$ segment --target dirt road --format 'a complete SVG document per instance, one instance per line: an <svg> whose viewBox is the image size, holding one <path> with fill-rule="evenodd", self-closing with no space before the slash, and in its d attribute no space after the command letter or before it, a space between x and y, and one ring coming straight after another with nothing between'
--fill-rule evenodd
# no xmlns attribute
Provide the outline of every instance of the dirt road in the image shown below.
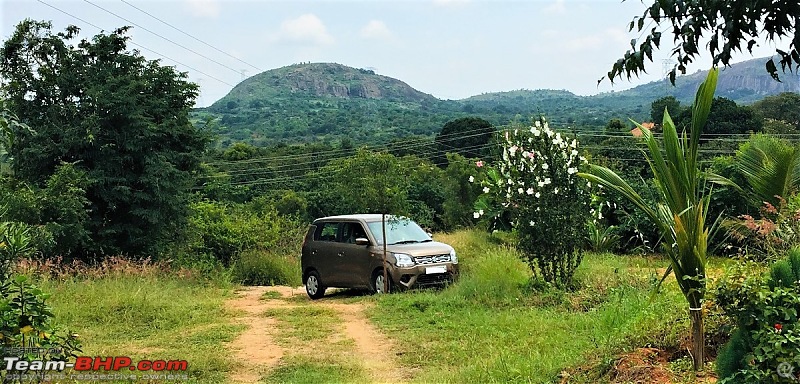
<svg viewBox="0 0 800 384"><path fill-rule="evenodd" d="M246 329L226 347L241 364L230 377L232 383L256 383L276 369L291 365L297 358L312 364L316 358L322 363L336 365L339 361L344 365L353 366L353 370L360 373L359 381L367 380L374 383L394 383L410 381L413 371L396 364L394 342L379 331L364 315L366 304L348 299L349 295L330 295L320 300L312 301L306 296L303 287L246 287L236 293L236 297L226 303L228 309L235 314L234 323L246 325ZM322 340L311 331L319 331L325 329L329 330ZM324 323L326 328L303 329L307 327L314 327L314 323ZM302 314L311 314L307 320L302 318Z"/></svg>

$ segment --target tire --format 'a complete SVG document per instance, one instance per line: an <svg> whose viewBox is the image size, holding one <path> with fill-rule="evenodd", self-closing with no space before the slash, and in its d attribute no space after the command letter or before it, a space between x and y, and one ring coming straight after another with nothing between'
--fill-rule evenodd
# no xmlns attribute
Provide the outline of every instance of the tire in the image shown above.
<svg viewBox="0 0 800 384"><path fill-rule="evenodd" d="M323 297L325 292L326 288L321 282L319 275L316 271L310 271L306 277L305 285L307 294L311 299L315 300Z"/></svg>
<svg viewBox="0 0 800 384"><path fill-rule="evenodd" d="M384 293L384 276L383 271L378 271L374 273L370 281L371 283L371 290L373 294L380 294ZM391 277L387 276L389 281L388 288L389 286L388 292L391 293L392 289L392 284Z"/></svg>

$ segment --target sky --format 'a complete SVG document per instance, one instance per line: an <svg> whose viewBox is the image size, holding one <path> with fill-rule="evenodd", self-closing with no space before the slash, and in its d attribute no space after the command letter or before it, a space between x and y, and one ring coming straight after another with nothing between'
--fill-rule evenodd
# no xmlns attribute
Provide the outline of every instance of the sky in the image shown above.
<svg viewBox="0 0 800 384"><path fill-rule="evenodd" d="M4 40L11 35L16 24L26 18L52 21L56 32L70 25L80 26L82 38L130 24L131 47L150 59L157 59L188 74L188 79L199 84L202 89L196 105L206 106L221 98L246 77L268 70L302 62L334 62L358 68L369 68L379 74L402 80L414 88L442 99L460 99L483 93L524 89L564 89L580 95L622 90L663 78L663 60L669 59L671 36L662 37L662 49L654 54L654 61L647 66L649 73L637 79L596 83L641 34L626 31L632 17L640 15L647 6L638 0L535 0L530 1L450 0L306 0L294 1L248 0L0 0L0 33ZM753 54L739 54L733 62L771 55L775 48L763 43ZM710 67L708 54L689 67L689 73Z"/></svg>

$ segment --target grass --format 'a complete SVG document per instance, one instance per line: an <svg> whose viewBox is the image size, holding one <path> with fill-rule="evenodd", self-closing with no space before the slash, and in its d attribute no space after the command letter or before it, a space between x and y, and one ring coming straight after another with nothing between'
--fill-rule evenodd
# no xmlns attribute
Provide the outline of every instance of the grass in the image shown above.
<svg viewBox="0 0 800 384"><path fill-rule="evenodd" d="M192 277L142 269L137 273L130 273L135 267L122 271L108 270L104 272L88 271L90 278L76 277L48 278L40 275L38 285L52 296L48 301L52 308L58 325L80 335L84 356L129 356L135 361L145 359L184 360L188 362L188 373L192 383L223 383L234 364L229 354L219 353L223 344L232 340L243 330L242 326L231 324L229 314L223 309L223 302L232 295L230 286Z"/></svg>
<svg viewBox="0 0 800 384"><path fill-rule="evenodd" d="M420 341L407 347L401 358L405 365L424 368L416 379L420 382L554 382L572 371L572 382L594 382L593 378L576 376L576 369L588 360L601 363L622 350L647 345L676 345L688 325L688 318L681 310L685 305L674 281L666 280L665 292L650 299L653 284L667 262L653 258L589 254L576 274L580 287L576 292L566 293L545 287L532 288L529 269L511 248L489 243L487 235L476 232L460 232L450 235L439 235L436 239L453 245L458 251L462 266L461 280L443 291L421 291L379 297L369 317L393 338Z"/></svg>
<svg viewBox="0 0 800 384"><path fill-rule="evenodd" d="M415 373L414 382L559 382L568 376L571 383L607 382L620 355L644 346L676 351L685 342L688 326L687 307L672 277L667 279L660 294L651 297L652 289L668 262L657 257L588 254L576 274L577 289L568 293L530 282L533 275L514 249L480 231L464 231L437 235L435 239L451 244L458 250L462 273L459 281L443 289L414 290L390 295L364 296L345 292L327 297L341 305L368 301L367 315L390 338L415 342L397 342L399 355L387 356ZM57 324L81 335L84 356L129 356L133 359L172 359L189 361L189 377L195 383L222 383L237 366L224 347L245 329L233 323L231 315L224 308L224 301L232 297L232 286L223 279L212 281L187 271L172 271L146 262L139 265L114 260L93 270L72 270L56 277L30 269L42 289L50 294ZM368 382L368 374L352 352L355 342L337 335L344 322L335 309L310 304L303 294L284 299L278 292L266 292L260 300L282 300L286 306L269 309L262 315L276 320L275 341L286 349L280 363L261 379L269 383L338 382ZM670 360L668 370L687 374L686 358ZM713 258L710 273L719 275L726 262Z"/></svg>
<svg viewBox="0 0 800 384"><path fill-rule="evenodd" d="M280 364L263 379L266 383L312 383L316 382L335 383L368 382L364 370L349 352L353 347L353 340L335 338L336 328L342 326L342 320L335 310L316 306L298 306L294 307L268 309L263 315L278 320L279 335L277 342L287 347L290 352L282 357Z"/></svg>

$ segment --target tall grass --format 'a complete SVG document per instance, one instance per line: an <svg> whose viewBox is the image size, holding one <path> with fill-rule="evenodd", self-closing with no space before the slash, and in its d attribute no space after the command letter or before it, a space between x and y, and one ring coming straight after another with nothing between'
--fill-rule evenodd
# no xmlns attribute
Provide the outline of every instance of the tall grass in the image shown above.
<svg viewBox="0 0 800 384"><path fill-rule="evenodd" d="M223 309L223 301L231 296L232 286L223 280L209 280L189 270L171 270L165 264L146 261L134 262L120 258L110 258L100 264L92 266L78 264L58 265L54 263L24 262L18 266L18 271L34 275L42 289L52 295L48 302L53 308L56 324L78 334L83 346L83 356L129 356L135 361L141 359L187 360L189 368L188 374L192 382L203 383L224 382L226 374L235 364L226 354L219 353L221 344L232 340L242 327L229 322L229 314Z"/></svg>
<svg viewBox="0 0 800 384"><path fill-rule="evenodd" d="M581 288L573 293L531 285L530 270L511 248L490 243L488 235L471 230L446 235L438 235L436 239L451 244L458 251L462 272L461 280L440 292L428 290L379 297L376 306L370 310L370 316L379 326L395 338L416 341L403 344L407 350L400 359L405 365L426 367L416 379L421 382L524 382L547 383L561 380L560 375L586 362L610 359L621 350L650 343L656 345L677 345L688 324L686 317L670 313L676 304L681 302L681 294L674 282L665 286L667 293L650 300L652 285L657 279L657 267L661 267L662 261L647 258L589 254L576 274Z"/></svg>

